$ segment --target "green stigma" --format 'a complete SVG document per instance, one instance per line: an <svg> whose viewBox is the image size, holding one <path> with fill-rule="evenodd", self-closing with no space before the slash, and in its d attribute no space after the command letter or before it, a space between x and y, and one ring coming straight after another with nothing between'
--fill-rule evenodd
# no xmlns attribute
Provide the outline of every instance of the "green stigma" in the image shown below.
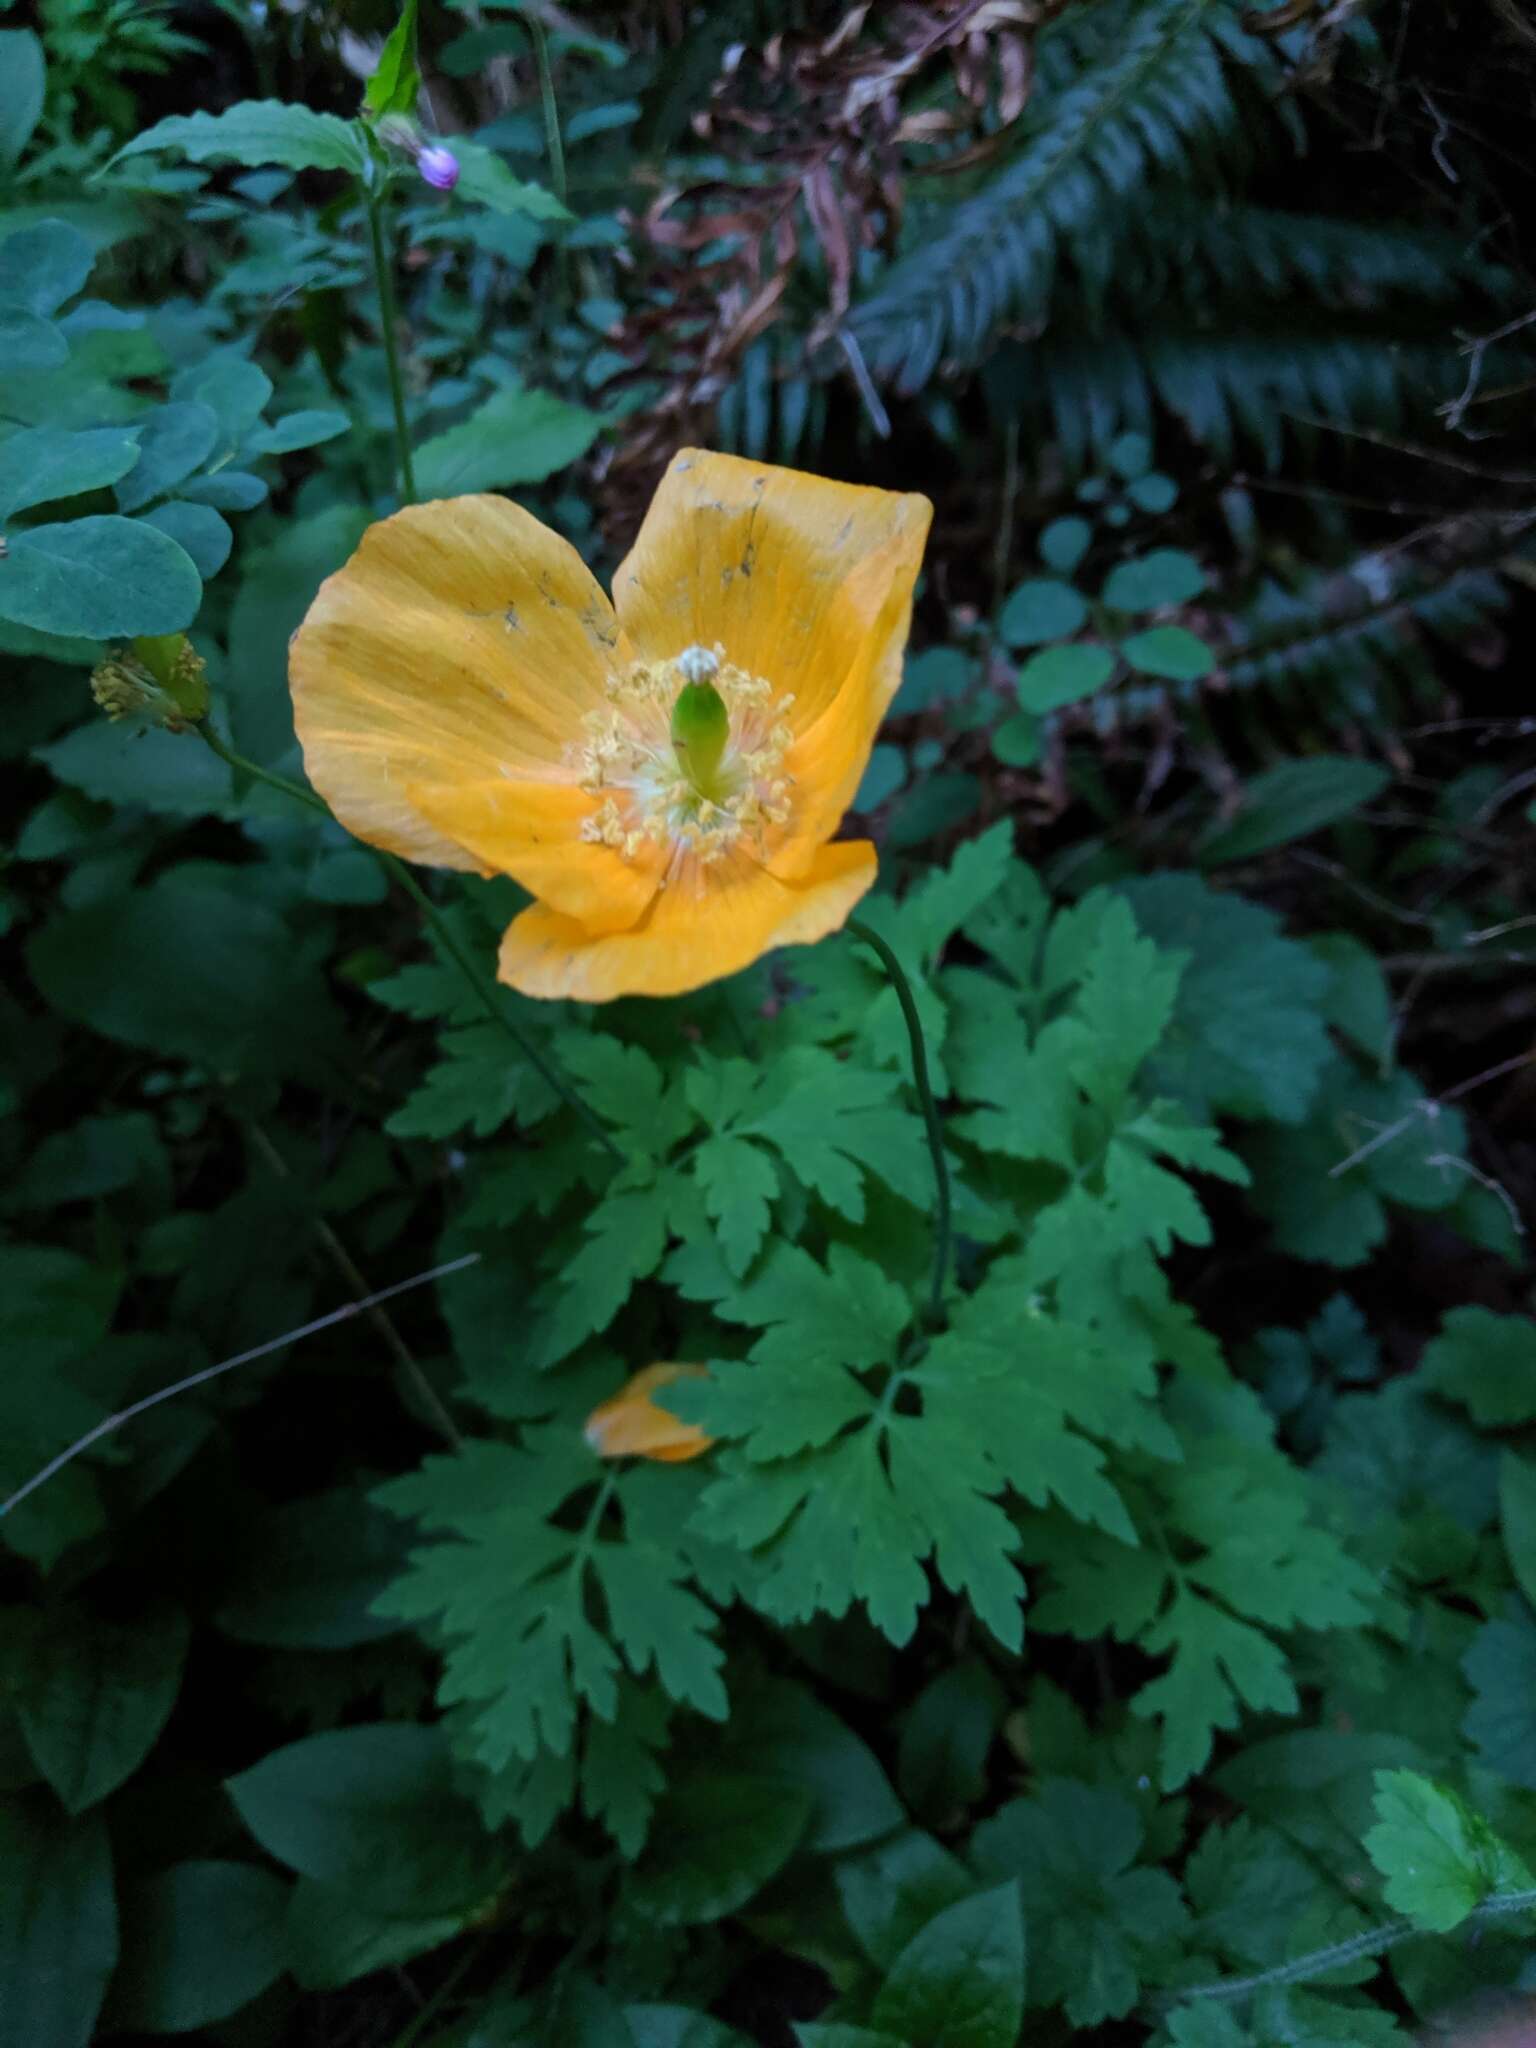
<svg viewBox="0 0 1536 2048"><path fill-rule="evenodd" d="M695 664L694 678L685 682L674 703L671 724L671 740L678 763L695 790L708 800L718 799L718 773L728 743L730 726L728 707L707 674L697 673L703 664Z"/></svg>

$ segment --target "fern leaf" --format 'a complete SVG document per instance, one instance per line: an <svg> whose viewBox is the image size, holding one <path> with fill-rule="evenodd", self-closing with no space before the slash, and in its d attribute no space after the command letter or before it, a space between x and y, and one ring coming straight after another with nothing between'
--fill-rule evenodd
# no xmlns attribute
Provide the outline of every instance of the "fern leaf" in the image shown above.
<svg viewBox="0 0 1536 2048"><path fill-rule="evenodd" d="M1060 326L1041 342L1000 351L992 386L1005 403L1016 393L1021 411L1041 415L1068 474L1080 474L1096 465L1116 435L1130 428L1157 437L1170 414L1194 442L1224 467L1256 455L1271 470L1279 468L1289 436L1305 438L1310 420L1393 428L1456 393L1465 382L1467 364L1441 322L1425 321L1416 340L1401 312L1393 317L1391 331L1337 315L1309 320L1304 310L1261 325L1248 315L1213 328L1189 319L1159 323L1141 336L1117 329L1095 334Z"/></svg>
<svg viewBox="0 0 1536 2048"><path fill-rule="evenodd" d="M1042 41L1042 53L1055 37L1069 38L1081 58L1072 83L1037 94L1038 111L1020 155L889 271L878 290L853 311L847 326L876 375L911 393L927 382L942 360L974 360L1002 322L1040 323L1048 313L1058 262L1066 256L1086 292L1101 296L1113 276L1121 244L1113 225L1132 198L1143 208L1148 183L1213 178L1247 153L1247 123L1223 61L1223 50L1241 52L1256 73L1267 76L1274 54L1239 29L1231 0L1144 0L1089 12L1091 31L1069 10ZM1053 56L1050 76L1062 75Z"/></svg>

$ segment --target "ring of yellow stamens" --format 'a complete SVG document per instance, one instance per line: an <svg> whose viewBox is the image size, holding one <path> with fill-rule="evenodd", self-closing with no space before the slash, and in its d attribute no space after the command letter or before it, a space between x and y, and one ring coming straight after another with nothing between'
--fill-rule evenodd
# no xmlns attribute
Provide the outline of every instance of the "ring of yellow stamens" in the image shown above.
<svg viewBox="0 0 1536 2048"><path fill-rule="evenodd" d="M581 838L633 859L648 844L670 850L669 873L692 856L707 869L747 839L762 853L768 831L789 821L791 783L782 766L793 736L787 717L793 696L775 695L771 684L724 660L724 648L693 645L662 664L637 663L608 681L608 709L589 714L576 765L581 788L602 800L581 826ZM704 788L688 775L687 750L674 747L674 709L683 690L709 685L720 696L728 715L730 731Z"/></svg>

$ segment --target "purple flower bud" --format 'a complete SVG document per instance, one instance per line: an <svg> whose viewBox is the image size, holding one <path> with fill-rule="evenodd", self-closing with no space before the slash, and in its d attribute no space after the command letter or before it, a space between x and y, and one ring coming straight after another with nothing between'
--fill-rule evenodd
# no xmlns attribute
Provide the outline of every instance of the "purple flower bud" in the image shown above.
<svg viewBox="0 0 1536 2048"><path fill-rule="evenodd" d="M421 148L417 157L417 167L423 179L436 190L451 191L457 183L460 175L460 163L450 150L438 145L426 145Z"/></svg>

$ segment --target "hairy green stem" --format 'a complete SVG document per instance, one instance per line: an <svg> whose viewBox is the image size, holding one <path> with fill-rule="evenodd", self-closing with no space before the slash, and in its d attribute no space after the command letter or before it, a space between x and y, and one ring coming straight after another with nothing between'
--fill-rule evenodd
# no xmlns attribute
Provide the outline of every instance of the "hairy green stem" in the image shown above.
<svg viewBox="0 0 1536 2048"><path fill-rule="evenodd" d="M370 845L366 849L415 901L438 946L453 962L486 1011L555 1094L579 1117L617 1164L624 1164L624 1155L604 1125L558 1069L520 1029L506 1011L495 984L464 949L407 864L396 855ZM302 785L246 759L226 744L205 720L193 728L216 755L233 768L330 817L331 813L324 801Z"/></svg>
<svg viewBox="0 0 1536 2048"><path fill-rule="evenodd" d="M943 1324L952 1230L950 1185L941 1122L931 1085L923 1031L911 985L896 954L879 934L859 919L850 919L846 927L851 936L870 947L878 955L897 995L909 1037L914 1081L923 1110L936 1183L934 1268L929 1319L936 1328Z"/></svg>
<svg viewBox="0 0 1536 2048"><path fill-rule="evenodd" d="M1406 1940L1428 1932L1410 1921L1400 1919L1250 1976L1217 1980L1169 1993L1158 2001L1159 2010L1167 2012L1193 2000L1233 2002L1249 1998L1264 1990L1314 1980L1344 1966L1387 1951ZM1470 1928L1494 1920L1536 1910L1536 1889L1490 1897L1468 1914L1460 1926Z"/></svg>
<svg viewBox="0 0 1536 2048"><path fill-rule="evenodd" d="M370 189L365 195L383 340L394 418L402 503L413 503L417 497L399 351L392 266L385 244L380 194Z"/></svg>

